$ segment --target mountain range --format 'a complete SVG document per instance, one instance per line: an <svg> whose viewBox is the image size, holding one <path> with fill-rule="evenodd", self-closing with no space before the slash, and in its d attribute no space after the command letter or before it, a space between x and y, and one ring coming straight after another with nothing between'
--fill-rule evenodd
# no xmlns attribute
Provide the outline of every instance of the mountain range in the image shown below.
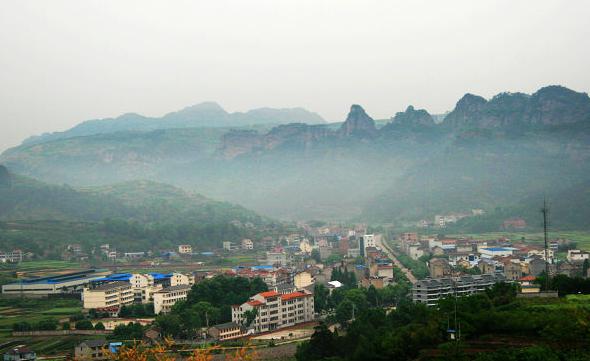
<svg viewBox="0 0 590 361"><path fill-rule="evenodd" d="M286 108L282 109L268 108L259 108L244 112L227 113L219 104L213 102L206 102L190 106L178 111L169 113L159 118L148 117L134 113L127 113L115 118L87 120L66 131L52 133L31 137L24 141L25 144L39 143L52 140L63 139L79 136L84 136L125 131L151 131L159 129L189 128L202 127L237 127L267 124L282 124L296 122L302 122L312 124L325 123L324 119L316 113L309 112L303 108Z"/></svg>
<svg viewBox="0 0 590 361"><path fill-rule="evenodd" d="M501 93L489 100L467 93L443 119L411 106L397 113L383 126L379 127L360 105L353 105L345 121L339 124L310 123L303 120L284 124L272 115L262 124L254 125L247 120L239 126L217 127L187 125L162 129L126 128L127 120L108 120L103 124L116 124L111 128L103 126L100 134L92 133L77 136L74 128L65 135L42 138L5 151L0 157L0 161L15 172L54 183L67 183L77 187L94 186L145 179L196 191L210 197L239 204L265 215L289 219L313 219L352 220L400 224L451 212L466 212L480 207L491 213L499 207L509 210L507 216L523 215L523 206L537 208L532 200L542 193L550 200L583 188L590 179L590 99L586 93L579 93L561 86L547 86L532 94ZM588 192L582 192L578 201L588 200ZM588 227L578 221L566 227Z"/></svg>

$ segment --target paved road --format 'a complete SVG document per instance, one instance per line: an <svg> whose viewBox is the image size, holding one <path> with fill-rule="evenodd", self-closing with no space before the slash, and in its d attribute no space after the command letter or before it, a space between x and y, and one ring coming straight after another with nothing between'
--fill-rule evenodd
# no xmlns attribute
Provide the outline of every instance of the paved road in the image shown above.
<svg viewBox="0 0 590 361"><path fill-rule="evenodd" d="M396 266L400 268L401 270L406 276L411 283L413 283L417 282L417 280L415 276L411 273L411 271L404 266L399 261L396 257L395 253L391 247L384 241L381 239L377 239L376 242L379 247L386 252Z"/></svg>

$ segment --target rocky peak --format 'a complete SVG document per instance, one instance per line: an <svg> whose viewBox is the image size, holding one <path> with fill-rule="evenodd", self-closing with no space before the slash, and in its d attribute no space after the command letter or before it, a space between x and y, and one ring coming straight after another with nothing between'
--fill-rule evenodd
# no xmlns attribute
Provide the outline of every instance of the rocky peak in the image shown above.
<svg viewBox="0 0 590 361"><path fill-rule="evenodd" d="M507 92L498 94L488 101L481 97L470 94L466 94L457 104L454 110L445 117L443 124L455 128L499 128L551 126L584 122L590 121L590 99L586 93L580 93L561 86L549 86L539 90L531 96L523 93L511 93Z"/></svg>
<svg viewBox="0 0 590 361"><path fill-rule="evenodd" d="M374 120L366 114L365 110L359 105L352 105L349 113L344 123L340 126L339 132L341 136L359 136L363 137L368 136L373 136L377 131Z"/></svg>
<svg viewBox="0 0 590 361"><path fill-rule="evenodd" d="M435 124L434 120L430 114L426 110L422 109L417 110L410 104L404 112L398 112L392 119L393 124L408 126L434 126Z"/></svg>
<svg viewBox="0 0 590 361"><path fill-rule="evenodd" d="M528 120L531 124L538 125L549 125L570 124L585 121L590 121L590 99L587 93L577 92L562 86L554 86L545 87L540 89L530 97L530 111Z"/></svg>
<svg viewBox="0 0 590 361"><path fill-rule="evenodd" d="M467 93L458 101L453 111L446 116L443 123L446 125L453 127L462 127L470 125L479 119L481 113L487 103L487 100L480 96Z"/></svg>

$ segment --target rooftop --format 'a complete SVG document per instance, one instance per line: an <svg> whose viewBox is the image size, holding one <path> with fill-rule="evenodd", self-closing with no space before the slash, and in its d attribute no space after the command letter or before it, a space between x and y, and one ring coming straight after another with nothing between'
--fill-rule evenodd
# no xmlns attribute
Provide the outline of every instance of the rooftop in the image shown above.
<svg viewBox="0 0 590 361"><path fill-rule="evenodd" d="M187 285L177 285L175 286L171 286L166 288L159 291L157 292L160 293L165 293L177 291L190 289L193 286Z"/></svg>
<svg viewBox="0 0 590 361"><path fill-rule="evenodd" d="M268 291L260 293L259 294L259 295L265 298L269 298L279 296L279 293L275 291Z"/></svg>
<svg viewBox="0 0 590 361"><path fill-rule="evenodd" d="M293 299L305 297L310 296L310 295L303 292L294 292L292 293L286 294L281 296L281 300L283 301L287 301Z"/></svg>
<svg viewBox="0 0 590 361"><path fill-rule="evenodd" d="M74 281L76 280L93 279L100 276L105 274L109 271L105 269L88 269L79 271L43 277L24 279L16 283L29 284L56 284Z"/></svg>
<svg viewBox="0 0 590 361"><path fill-rule="evenodd" d="M92 291L105 291L122 287L131 287L131 285L127 282L120 281L116 281L114 282L108 283L98 286L91 290Z"/></svg>
<svg viewBox="0 0 590 361"><path fill-rule="evenodd" d="M238 328L241 326L234 322L228 322L226 323L218 324L211 327L213 327L221 330L233 328Z"/></svg>

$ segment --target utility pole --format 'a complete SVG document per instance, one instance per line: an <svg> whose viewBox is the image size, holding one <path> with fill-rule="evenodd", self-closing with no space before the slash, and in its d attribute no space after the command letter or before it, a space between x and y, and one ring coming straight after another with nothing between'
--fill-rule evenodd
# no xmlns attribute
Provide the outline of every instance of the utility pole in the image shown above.
<svg viewBox="0 0 590 361"><path fill-rule="evenodd" d="M549 291L549 281L550 277L549 270L548 244L548 218L549 208L548 210L546 199L544 199L542 211L543 217L544 241L545 256L545 260L546 282L546 286L545 284L546 291Z"/></svg>

